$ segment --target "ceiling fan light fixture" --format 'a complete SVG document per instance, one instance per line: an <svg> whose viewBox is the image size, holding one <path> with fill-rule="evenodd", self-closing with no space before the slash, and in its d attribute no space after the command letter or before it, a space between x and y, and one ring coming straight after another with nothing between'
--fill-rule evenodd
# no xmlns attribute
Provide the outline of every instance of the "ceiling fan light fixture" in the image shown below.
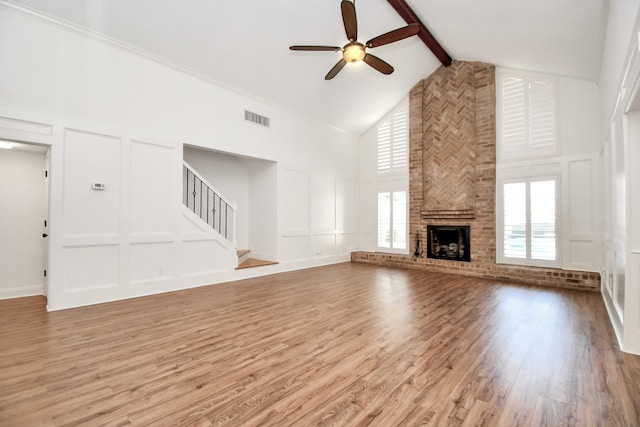
<svg viewBox="0 0 640 427"><path fill-rule="evenodd" d="M344 48L343 53L343 58L346 62L351 63L359 62L363 60L365 56L365 46L362 44L357 42L348 43Z"/></svg>
<svg viewBox="0 0 640 427"><path fill-rule="evenodd" d="M391 65L374 55L367 53L366 49L385 45L405 39L418 34L422 30L419 24L411 24L380 35L368 41L364 44L357 41L358 39L357 23L355 7L355 0L341 0L341 10L345 33L349 42L342 47L310 45L296 45L290 46L290 50L299 51L327 51L342 52L342 57L331 69L325 77L325 80L331 80L344 68L347 63L356 64L363 62L367 64L379 72L386 75L392 74L395 71Z"/></svg>

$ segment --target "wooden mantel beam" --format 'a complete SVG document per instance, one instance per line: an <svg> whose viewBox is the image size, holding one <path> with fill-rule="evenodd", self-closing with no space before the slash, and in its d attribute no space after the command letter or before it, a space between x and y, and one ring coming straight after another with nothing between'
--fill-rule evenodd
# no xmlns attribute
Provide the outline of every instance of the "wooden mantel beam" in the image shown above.
<svg viewBox="0 0 640 427"><path fill-rule="evenodd" d="M420 31L418 35L425 44L434 54L444 66L448 66L452 64L452 59L419 18L413 10L406 2L405 0L387 0L388 2L396 11L408 24L415 23L420 26Z"/></svg>

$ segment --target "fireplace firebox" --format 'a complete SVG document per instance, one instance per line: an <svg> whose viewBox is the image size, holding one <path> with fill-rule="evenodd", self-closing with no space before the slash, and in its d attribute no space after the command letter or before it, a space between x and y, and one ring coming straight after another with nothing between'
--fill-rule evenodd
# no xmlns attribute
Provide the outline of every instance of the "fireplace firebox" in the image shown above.
<svg viewBox="0 0 640 427"><path fill-rule="evenodd" d="M470 251L470 226L457 226L447 225L443 226L437 225L427 225L427 258L431 258L471 262Z"/></svg>

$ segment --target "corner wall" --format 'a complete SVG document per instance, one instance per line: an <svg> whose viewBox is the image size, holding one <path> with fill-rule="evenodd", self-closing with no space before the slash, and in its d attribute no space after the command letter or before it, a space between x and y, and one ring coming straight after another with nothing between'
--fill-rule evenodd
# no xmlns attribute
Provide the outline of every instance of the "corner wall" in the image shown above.
<svg viewBox="0 0 640 427"><path fill-rule="evenodd" d="M410 145L409 149L410 203L410 228L411 254L416 250L416 233L420 234L421 248L425 250L426 225L471 225L471 263L457 262L383 253L357 252L352 254L352 261L421 269L538 285L595 291L599 288L600 278L598 273L590 272L496 264L496 130L495 67L489 64L455 61L451 67L442 67L414 87L410 94ZM446 205L438 205L425 198L435 195L435 201L441 195L445 198L455 194L462 200L453 210L447 211ZM469 163L473 158L473 165L465 167L463 175L447 161L462 157ZM445 165L446 169L434 172L429 164L434 155L438 164ZM424 185L435 177L442 180L442 186ZM435 142L438 146L437 150L429 150L424 147ZM457 187L455 179L462 179L461 186Z"/></svg>
<svg viewBox="0 0 640 427"><path fill-rule="evenodd" d="M625 351L640 355L640 220L640 206L639 202L640 176L638 172L637 162L640 157L640 90L640 51L639 47L640 24L640 0L610 1L608 22L599 85L601 97L601 118L603 131L600 142L602 146L600 158L602 175L601 188L606 197L601 224L603 255L604 261L602 295L621 348Z"/></svg>

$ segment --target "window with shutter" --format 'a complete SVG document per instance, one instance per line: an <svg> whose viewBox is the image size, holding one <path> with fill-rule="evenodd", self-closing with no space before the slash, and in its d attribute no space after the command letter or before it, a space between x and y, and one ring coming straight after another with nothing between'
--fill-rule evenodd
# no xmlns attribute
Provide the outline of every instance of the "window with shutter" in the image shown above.
<svg viewBox="0 0 640 427"><path fill-rule="evenodd" d="M393 112L378 125L378 149L377 153L378 161L378 173L402 172L407 170L408 164L408 113L405 108L401 108Z"/></svg>
<svg viewBox="0 0 640 427"><path fill-rule="evenodd" d="M403 170L407 168L408 140L408 115L406 110L401 110L394 113L392 117L392 170Z"/></svg>
<svg viewBox="0 0 640 427"><path fill-rule="evenodd" d="M504 182L500 185L501 190L499 194L501 210L498 214L499 228L503 237L498 240L498 256L499 262L526 265L554 266L558 264L557 251L558 242L557 229L557 178L552 177L510 180Z"/></svg>
<svg viewBox="0 0 640 427"><path fill-rule="evenodd" d="M553 155L557 155L557 84L553 79L527 75L517 75L503 70L498 81L498 88L499 148L500 159L507 160Z"/></svg>
<svg viewBox="0 0 640 427"><path fill-rule="evenodd" d="M382 252L397 253L407 253L409 248L408 231L408 193L409 113L408 99L401 103L384 117L377 126L377 173L374 179L376 184L378 229L377 230L377 250Z"/></svg>
<svg viewBox="0 0 640 427"><path fill-rule="evenodd" d="M378 163L378 172L388 172L391 168L391 125L390 121L384 121L378 128L378 149L377 153Z"/></svg>

